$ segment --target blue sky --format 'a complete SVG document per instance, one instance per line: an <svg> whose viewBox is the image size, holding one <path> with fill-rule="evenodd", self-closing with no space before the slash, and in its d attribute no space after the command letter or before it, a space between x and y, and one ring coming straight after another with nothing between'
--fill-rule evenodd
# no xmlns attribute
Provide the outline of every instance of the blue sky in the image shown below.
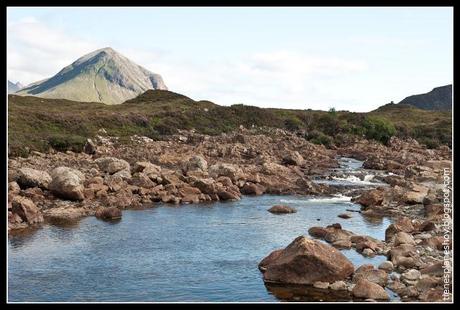
<svg viewBox="0 0 460 310"><path fill-rule="evenodd" d="M241 103L266 107L327 109L331 107L353 111L369 111L392 100L397 102L409 95L429 91L434 87L452 83L453 77L453 8L200 8L10 8L8 12L8 79L27 84L50 76L86 53L99 48L110 46L145 68L162 75L169 89L197 99L205 99L226 105Z"/></svg>

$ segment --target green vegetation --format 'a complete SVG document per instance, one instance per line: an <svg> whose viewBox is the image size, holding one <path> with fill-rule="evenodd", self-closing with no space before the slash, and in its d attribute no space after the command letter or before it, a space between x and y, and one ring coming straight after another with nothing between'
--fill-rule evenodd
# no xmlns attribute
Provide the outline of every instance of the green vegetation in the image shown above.
<svg viewBox="0 0 460 310"><path fill-rule="evenodd" d="M228 107L220 106L208 101L195 101L182 95L167 91L156 90L147 92L120 105L106 105L99 103L78 102L58 99L46 99L37 97L9 95L8 110L8 141L10 154L24 156L30 150L46 151L51 147L58 150L81 150L86 139L95 137L103 127L109 135L120 137L120 141L128 142L131 135L142 135L158 140L164 136L176 133L178 129L194 129L202 134L216 135L234 130L242 125L247 128L270 127L281 128L297 132L313 143L322 144L328 147L347 143L347 137L355 135L386 143L392 135L414 138L430 147L446 144L451 146L451 114L447 112L426 111L403 105L389 105L368 113L355 113L332 110L328 111L267 109L239 104Z"/></svg>

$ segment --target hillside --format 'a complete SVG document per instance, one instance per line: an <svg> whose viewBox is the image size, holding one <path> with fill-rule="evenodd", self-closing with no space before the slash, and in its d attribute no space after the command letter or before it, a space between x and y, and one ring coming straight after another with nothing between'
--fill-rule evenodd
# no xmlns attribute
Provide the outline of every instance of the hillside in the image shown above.
<svg viewBox="0 0 460 310"><path fill-rule="evenodd" d="M138 65L122 55L110 48L104 48L95 51L80 58L68 66L64 68L53 77L32 84L21 90L18 94L23 95L32 95L47 98L65 99L77 101L90 102L102 102L108 104L119 104L140 94L149 89L167 89L160 75L153 73Z"/></svg>
<svg viewBox="0 0 460 310"><path fill-rule="evenodd" d="M303 110L267 109L242 105L220 106L209 101L195 101L185 96L164 90L150 90L139 96L120 105L106 105L95 102L81 102L59 99L47 99L30 96L9 95L8 111L9 115L9 149L12 154L27 154L27 149L45 151L51 147L62 150L69 149L80 150L88 138L94 137L102 127L108 134L120 137L120 142L128 142L131 135L140 135L158 139L165 135L177 133L177 129L193 129L204 134L215 135L236 130L241 125L247 127L273 127L295 131L310 141L330 147L335 144L346 143L347 136L364 136L385 142L393 134L402 137L413 137L433 148L441 144L451 145L451 114L447 112L424 111L410 106L396 105L385 106L375 111L368 113L334 112ZM390 128L389 134L383 136L379 133ZM394 127L395 133L390 131Z"/></svg>
<svg viewBox="0 0 460 310"><path fill-rule="evenodd" d="M448 111L452 110L452 85L447 85L445 86L438 87L427 93L423 94L409 96L402 100L399 104L411 105L424 110L433 110Z"/></svg>

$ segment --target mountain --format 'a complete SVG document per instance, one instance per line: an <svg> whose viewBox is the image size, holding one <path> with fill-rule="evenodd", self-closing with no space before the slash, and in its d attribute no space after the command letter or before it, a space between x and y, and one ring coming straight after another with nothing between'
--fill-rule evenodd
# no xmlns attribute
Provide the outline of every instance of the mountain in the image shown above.
<svg viewBox="0 0 460 310"><path fill-rule="evenodd" d="M8 92L9 94L14 93L18 91L24 87L20 82L14 83L9 80L8 81Z"/></svg>
<svg viewBox="0 0 460 310"><path fill-rule="evenodd" d="M22 95L30 95L47 98L64 99L86 102L102 102L106 104L119 104L127 100L135 97L150 89L168 90L160 75L153 73L138 65L109 47L101 49L97 50L82 57L77 60L70 65L64 68L53 77L31 84L16 94Z"/></svg>
<svg viewBox="0 0 460 310"><path fill-rule="evenodd" d="M409 96L402 100L399 104L411 105L421 109L428 110L440 110L445 111L452 110L452 84L444 86L438 87L427 93L423 94Z"/></svg>

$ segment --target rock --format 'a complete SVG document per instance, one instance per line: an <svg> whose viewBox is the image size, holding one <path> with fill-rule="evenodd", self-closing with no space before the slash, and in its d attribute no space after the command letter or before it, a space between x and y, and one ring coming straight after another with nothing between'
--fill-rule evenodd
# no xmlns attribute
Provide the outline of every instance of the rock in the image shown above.
<svg viewBox="0 0 460 310"><path fill-rule="evenodd" d="M444 246L445 240L443 236L433 236L435 237L428 238L423 240L421 244L425 246L427 246L433 249L439 250L440 251L444 250ZM445 244L449 245L449 248L451 248L451 240L447 240L450 241Z"/></svg>
<svg viewBox="0 0 460 310"><path fill-rule="evenodd" d="M219 163L209 167L208 171L211 177L215 178L216 179L221 176L229 177L232 181L234 184L239 179L242 174L242 172L240 168L234 165L225 163Z"/></svg>
<svg viewBox="0 0 460 310"><path fill-rule="evenodd" d="M265 259L261 263L261 267L266 269L263 276L265 282L300 284L312 284L317 281L328 282L328 283L345 279L353 273L354 269L353 264L338 250L321 242L309 239L303 236L300 236L284 249L273 252Z"/></svg>
<svg viewBox="0 0 460 310"><path fill-rule="evenodd" d="M308 231L309 234L314 237L319 238L324 238L329 231L326 229L322 227L311 227Z"/></svg>
<svg viewBox="0 0 460 310"><path fill-rule="evenodd" d="M268 209L268 211L275 214L281 214L292 213L296 213L297 211L293 208L288 206L280 205L276 205Z"/></svg>
<svg viewBox="0 0 460 310"><path fill-rule="evenodd" d="M95 160L95 163L98 165L99 169L107 173L112 174L124 170L130 171L130 167L129 163L124 160L112 157L102 157Z"/></svg>
<svg viewBox="0 0 460 310"><path fill-rule="evenodd" d="M161 175L161 167L157 165L153 164L149 162L143 162L137 162L134 164L133 171L134 173L139 172L141 172L149 176L149 177L155 175Z"/></svg>
<svg viewBox="0 0 460 310"><path fill-rule="evenodd" d="M140 173L136 173L128 182L131 186L132 185L144 188L152 188L156 186L157 185L153 182L151 180L145 173L141 172Z"/></svg>
<svg viewBox="0 0 460 310"><path fill-rule="evenodd" d="M87 140L84 146L84 152L91 155L96 153L97 149L96 145L91 139L87 139Z"/></svg>
<svg viewBox="0 0 460 310"><path fill-rule="evenodd" d="M348 239L340 239L332 243L332 246L339 249L350 249L352 246L352 244L350 240Z"/></svg>
<svg viewBox="0 0 460 310"><path fill-rule="evenodd" d="M300 166L304 162L304 158L301 156L299 152L295 151L293 152L288 152L288 154L287 155L283 157L282 162L285 165L289 165Z"/></svg>
<svg viewBox="0 0 460 310"><path fill-rule="evenodd" d="M425 197L427 196L428 192L428 188L422 186L416 185L414 185L412 190L406 192L403 196L402 200L407 204L422 204Z"/></svg>
<svg viewBox="0 0 460 310"><path fill-rule="evenodd" d="M240 190L242 194L247 195L257 195L255 196L261 195L264 193L265 189L262 185L258 184L250 183L246 182L244 186Z"/></svg>
<svg viewBox="0 0 460 310"><path fill-rule="evenodd" d="M433 275L440 276L444 274L444 266L442 261L440 261L432 264L420 270L421 274Z"/></svg>
<svg viewBox="0 0 460 310"><path fill-rule="evenodd" d="M313 283L313 286L316 288L323 289L327 289L329 287L329 283L327 282L326 282L317 281Z"/></svg>
<svg viewBox="0 0 460 310"><path fill-rule="evenodd" d="M420 271L419 271L415 269L410 269L406 271L401 275L401 280L407 284L409 284L405 282L407 281L415 281L419 279L421 275Z"/></svg>
<svg viewBox="0 0 460 310"><path fill-rule="evenodd" d="M52 180L49 185L49 189L56 195L65 199L76 200L84 200L84 190L83 183L85 179L84 175L79 171L71 168L65 167L57 167L52 171L51 176Z"/></svg>
<svg viewBox="0 0 460 310"><path fill-rule="evenodd" d="M121 210L115 207L108 207L104 208L100 208L96 211L95 216L98 218L106 220L111 220L118 219L122 217L122 213Z"/></svg>
<svg viewBox="0 0 460 310"><path fill-rule="evenodd" d="M114 175L106 175L103 182L108 188L111 192L116 192L120 190L123 186L123 180L120 176Z"/></svg>
<svg viewBox="0 0 460 310"><path fill-rule="evenodd" d="M352 279L353 283L357 283L358 281L362 279L366 279L366 280L377 284L381 286L385 286L386 285L388 280L388 276L386 272L384 270L376 269L372 266L372 269L361 269L360 271L359 267L355 272Z"/></svg>
<svg viewBox="0 0 460 310"><path fill-rule="evenodd" d="M402 232L410 233L414 231L415 229L410 219L406 217L403 217L398 219L395 223L389 225L385 232L385 241L390 242L393 237L393 236L399 232L404 231Z"/></svg>
<svg viewBox="0 0 460 310"><path fill-rule="evenodd" d="M356 284L353 289L352 292L353 295L358 298L380 300L388 300L390 299L388 293L380 286L379 285L369 281L365 279L360 279Z"/></svg>
<svg viewBox="0 0 460 310"><path fill-rule="evenodd" d="M415 242L412 236L402 231L400 232L399 232L395 235L394 244L396 246L403 244L415 245Z"/></svg>
<svg viewBox="0 0 460 310"><path fill-rule="evenodd" d="M383 270L387 272L389 272L393 271L394 267L393 263L390 261L385 261L381 263L378 267L378 268Z"/></svg>
<svg viewBox="0 0 460 310"><path fill-rule="evenodd" d="M444 292L442 288L432 288L420 294L419 297L420 300L426 302L434 302L449 301L451 300L450 296L446 301L443 294Z"/></svg>
<svg viewBox="0 0 460 310"><path fill-rule="evenodd" d="M29 224L33 224L40 223L44 221L43 216L39 209L36 206L30 199L19 196L16 196L12 201L12 207L11 212L19 216L23 222L25 222Z"/></svg>
<svg viewBox="0 0 460 310"><path fill-rule="evenodd" d="M222 200L225 201L229 200L231 201L235 201L240 199L239 193L229 190L221 190L217 192L218 197Z"/></svg>
<svg viewBox="0 0 460 310"><path fill-rule="evenodd" d="M208 168L208 166L207 162L203 157L198 155L195 155L188 159L188 160L184 165L183 169L185 173L192 171L201 170L199 171L206 172Z"/></svg>
<svg viewBox="0 0 460 310"><path fill-rule="evenodd" d="M346 219L350 219L352 216L350 214L346 213L341 213L343 214L339 214L338 217L341 218Z"/></svg>
<svg viewBox="0 0 460 310"><path fill-rule="evenodd" d="M432 231L436 229L436 224L431 221L428 220L421 223L418 228L419 231L424 232Z"/></svg>
<svg viewBox="0 0 460 310"><path fill-rule="evenodd" d="M365 192L354 201L359 204L360 204L366 208L374 206L378 206L381 205L384 199L383 191L379 189L375 189L373 190L367 191Z"/></svg>
<svg viewBox="0 0 460 310"><path fill-rule="evenodd" d="M438 215L439 215L443 214L444 210L444 206L441 204L430 204L424 206L425 216L426 217L429 219L436 217Z"/></svg>
<svg viewBox="0 0 460 310"><path fill-rule="evenodd" d="M51 176L47 172L29 168L21 168L18 172L17 179L17 183L23 188L35 187L39 187L43 189L48 189L49 184L51 181Z"/></svg>
<svg viewBox="0 0 460 310"><path fill-rule="evenodd" d="M18 194L20 193L21 189L17 182L13 181L8 183L8 193L14 194Z"/></svg>
<svg viewBox="0 0 460 310"><path fill-rule="evenodd" d="M214 180L209 178L210 179L199 179L193 182L192 183L191 185L198 188L202 193L211 195L212 194L216 194L217 192L217 187Z"/></svg>
<svg viewBox="0 0 460 310"><path fill-rule="evenodd" d="M369 257L373 257L375 256L375 252L371 249L369 248L365 248L362 252L363 255Z"/></svg>
<svg viewBox="0 0 460 310"><path fill-rule="evenodd" d="M347 290L347 286L345 282L343 281L337 281L333 283L329 286L331 290Z"/></svg>
<svg viewBox="0 0 460 310"><path fill-rule="evenodd" d="M426 275L421 275L420 279L419 280L416 285L417 290L421 291L425 291L431 288L433 288L442 283L441 282L441 281L436 278L432 276Z"/></svg>
<svg viewBox="0 0 460 310"><path fill-rule="evenodd" d="M44 210L44 215L47 220L48 221L55 224L70 223L74 222L83 217L92 214L92 211L87 208L83 207L78 207L73 206L69 207L55 207Z"/></svg>
<svg viewBox="0 0 460 310"><path fill-rule="evenodd" d="M345 230L340 229L333 229L332 227L328 226L328 233L324 236L324 240L328 242L333 243L340 240L346 240L350 242L351 245L350 237L354 234L353 233Z"/></svg>
<svg viewBox="0 0 460 310"><path fill-rule="evenodd" d="M131 174L129 170L125 169L123 170L121 170L113 174L112 176L116 176L120 177L124 180L128 180L131 179Z"/></svg>

